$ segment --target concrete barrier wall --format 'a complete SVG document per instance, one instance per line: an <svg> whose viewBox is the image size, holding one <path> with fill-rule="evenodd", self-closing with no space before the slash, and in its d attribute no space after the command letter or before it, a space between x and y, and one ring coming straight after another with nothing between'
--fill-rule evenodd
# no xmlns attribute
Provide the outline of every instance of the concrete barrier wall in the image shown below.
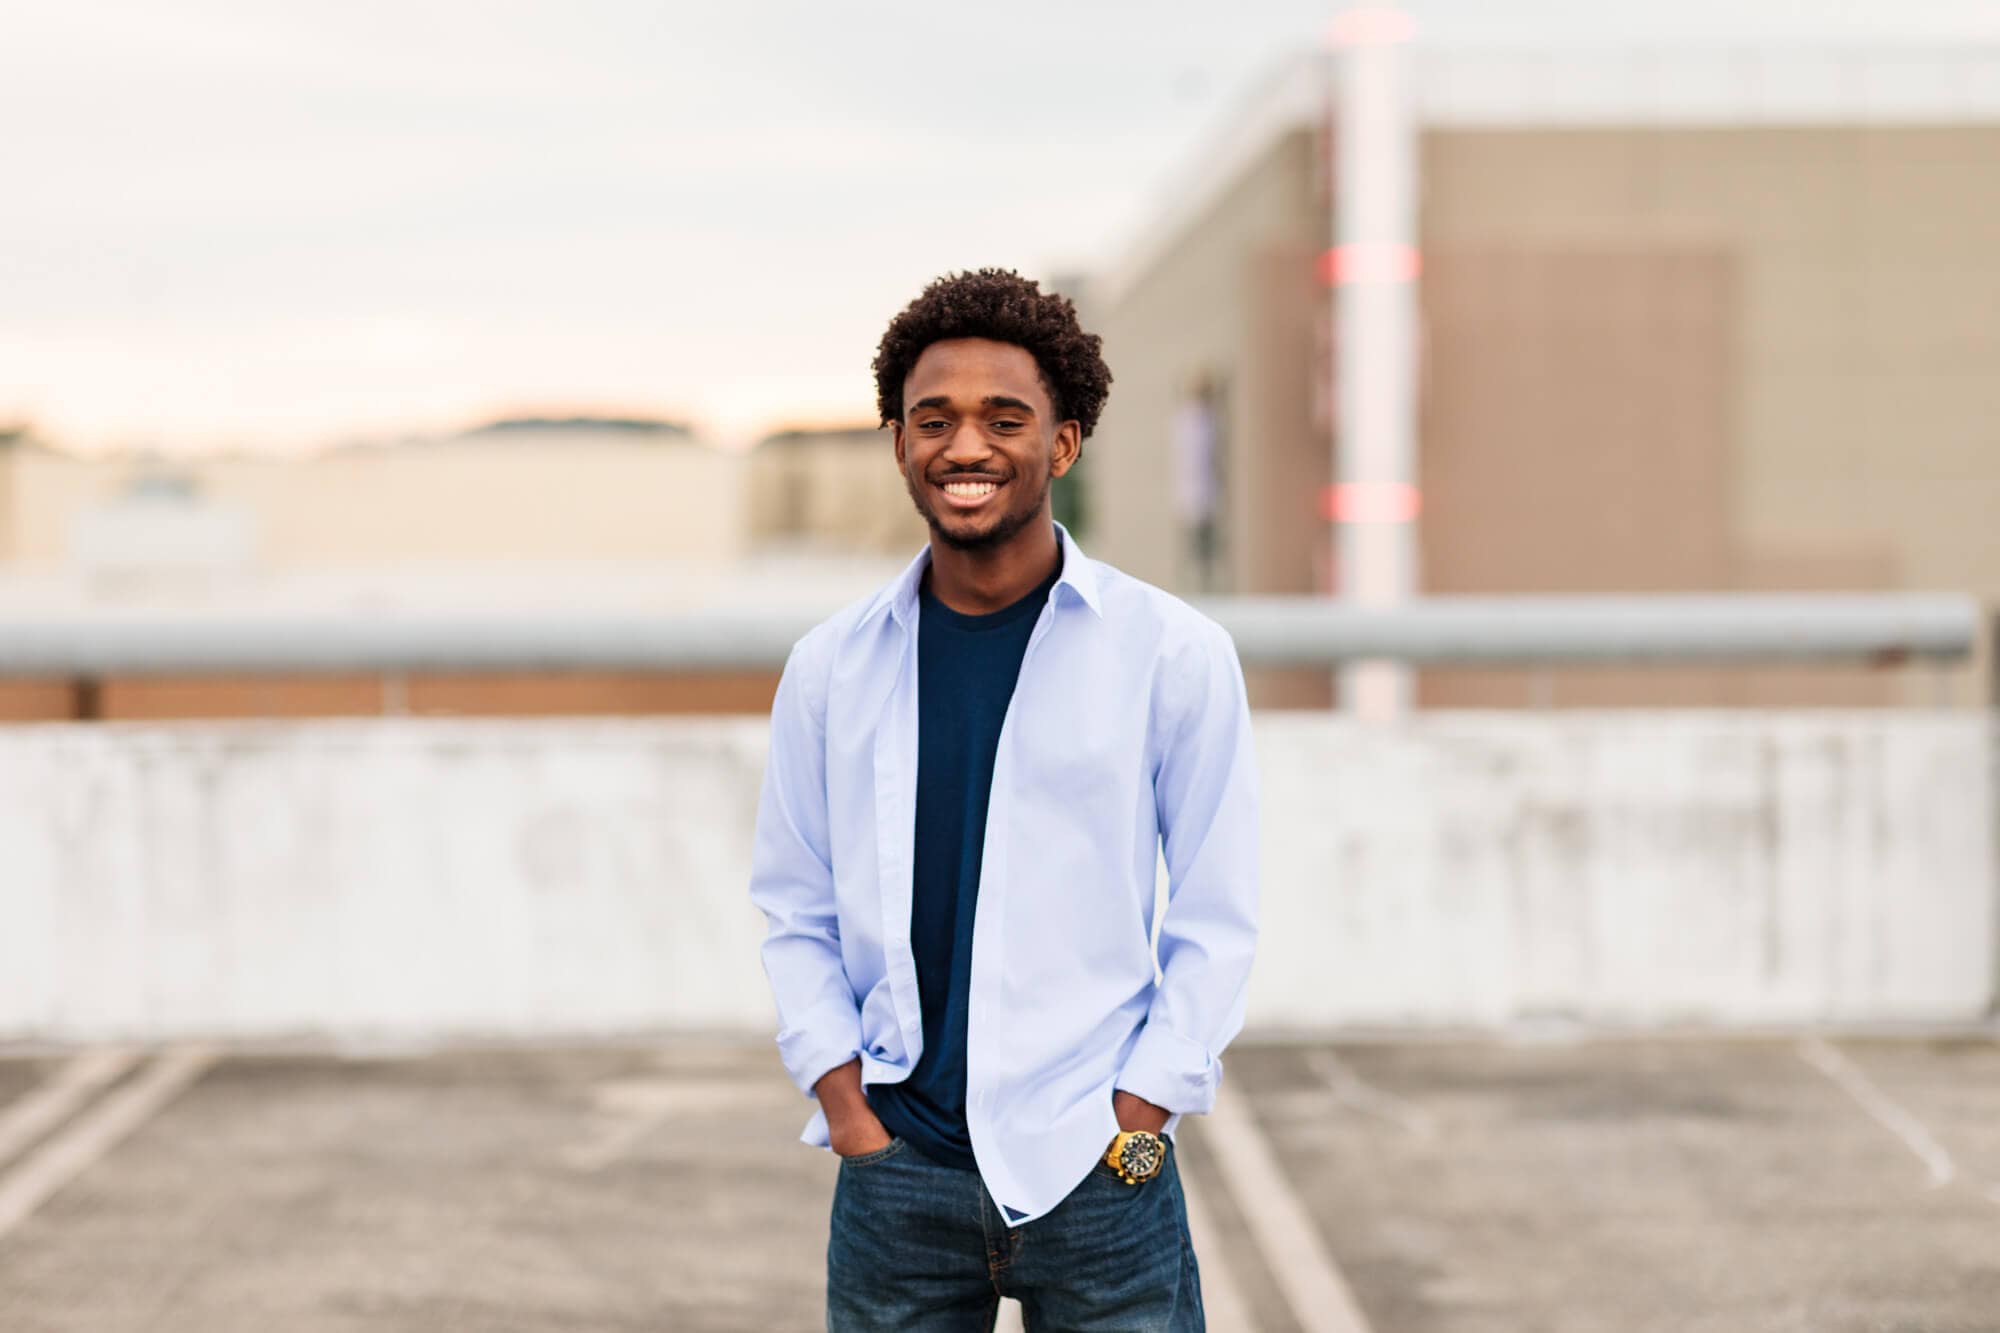
<svg viewBox="0 0 2000 1333"><path fill-rule="evenodd" d="M1634 1024L1953 1021L1983 1017L1995 997L1994 742L1981 714L1637 713L1432 714L1397 732L1299 716L1267 719L1260 735L1269 908L1256 990L1257 1016L1266 1023L1494 1024L1546 1016Z"/></svg>
<svg viewBox="0 0 2000 1333"><path fill-rule="evenodd" d="M0 728L0 1038L569 1035L679 1028L770 1030L772 1016L756 951L764 925L744 894L765 730L759 720L391 720L295 724L43 725ZM1430 714L1389 730L1313 714L1258 715L1265 816L1264 941L1251 995L1254 1026L1493 1025L1551 1016L1600 1023L1956 1022L1985 1017L1995 997L1994 741L1981 714Z"/></svg>

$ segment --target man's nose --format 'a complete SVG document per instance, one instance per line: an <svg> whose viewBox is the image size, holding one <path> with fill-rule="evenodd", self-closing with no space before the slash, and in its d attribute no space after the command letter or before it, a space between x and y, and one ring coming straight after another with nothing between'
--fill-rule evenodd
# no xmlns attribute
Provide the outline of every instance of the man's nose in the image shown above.
<svg viewBox="0 0 2000 1333"><path fill-rule="evenodd" d="M985 460L991 456L992 448L984 432L976 423L960 423L953 431L945 447L944 455L947 460L961 465Z"/></svg>

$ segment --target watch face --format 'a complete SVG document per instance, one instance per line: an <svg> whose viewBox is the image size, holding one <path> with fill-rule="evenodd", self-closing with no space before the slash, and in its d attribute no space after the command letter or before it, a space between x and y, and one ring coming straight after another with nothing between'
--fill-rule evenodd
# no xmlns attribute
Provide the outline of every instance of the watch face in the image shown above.
<svg viewBox="0 0 2000 1333"><path fill-rule="evenodd" d="M1136 1133L1123 1144L1120 1156L1120 1169L1127 1177L1139 1180L1148 1179L1161 1168L1164 1158L1163 1141L1156 1135Z"/></svg>

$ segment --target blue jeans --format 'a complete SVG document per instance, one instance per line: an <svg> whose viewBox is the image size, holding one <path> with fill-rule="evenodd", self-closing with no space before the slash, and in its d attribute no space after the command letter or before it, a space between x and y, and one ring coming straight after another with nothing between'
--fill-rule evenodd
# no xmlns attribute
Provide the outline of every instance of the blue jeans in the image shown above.
<svg viewBox="0 0 2000 1333"><path fill-rule="evenodd" d="M827 1325L830 1333L882 1330L941 1333L992 1329L1001 1296L1019 1299L1028 1333L1199 1333L1204 1327L1198 1274L1172 1140L1164 1167L1150 1181L1130 1186L1101 1161L1052 1212L1010 1229L977 1173L935 1163L898 1138L881 1151L841 1160L833 1204L828 1255Z"/></svg>

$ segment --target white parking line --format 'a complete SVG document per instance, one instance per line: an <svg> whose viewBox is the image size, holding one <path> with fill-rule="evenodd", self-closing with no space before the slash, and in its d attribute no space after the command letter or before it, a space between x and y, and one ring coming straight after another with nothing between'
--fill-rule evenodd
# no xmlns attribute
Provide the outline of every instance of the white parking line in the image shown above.
<svg viewBox="0 0 2000 1333"><path fill-rule="evenodd" d="M1308 1055L1307 1064L1321 1079L1336 1101L1353 1110L1395 1124L1416 1138L1427 1141L1436 1137L1437 1129L1435 1117L1421 1108L1386 1090L1368 1083L1329 1050L1315 1050Z"/></svg>
<svg viewBox="0 0 2000 1333"><path fill-rule="evenodd" d="M171 1048L161 1053L141 1072L52 1137L0 1178L0 1236L1 1240L48 1199L90 1167L209 1068L217 1057L212 1047L190 1045Z"/></svg>
<svg viewBox="0 0 2000 1333"><path fill-rule="evenodd" d="M104 1087L121 1077L139 1057L131 1048L104 1047L82 1051L59 1066L27 1094L0 1111L0 1167L5 1165L59 1124Z"/></svg>
<svg viewBox="0 0 2000 1333"><path fill-rule="evenodd" d="M1801 1057L1838 1086L1878 1123L1894 1133L1926 1167L1933 1188L1949 1184L1958 1174L1951 1156L1919 1120L1878 1088L1857 1066L1816 1034L1802 1039L1797 1047Z"/></svg>
<svg viewBox="0 0 2000 1333"><path fill-rule="evenodd" d="M622 1158L655 1130L675 1116L725 1116L771 1097L771 1082L726 1081L696 1082L668 1075L604 1080L590 1090L596 1113L591 1135L586 1140L563 1149L563 1158L572 1168L584 1172L599 1172Z"/></svg>
<svg viewBox="0 0 2000 1333"><path fill-rule="evenodd" d="M1248 1111L1225 1086L1207 1120L1209 1140L1246 1224L1263 1253L1274 1280L1305 1333L1370 1333L1370 1326L1311 1219L1278 1166L1274 1151Z"/></svg>

